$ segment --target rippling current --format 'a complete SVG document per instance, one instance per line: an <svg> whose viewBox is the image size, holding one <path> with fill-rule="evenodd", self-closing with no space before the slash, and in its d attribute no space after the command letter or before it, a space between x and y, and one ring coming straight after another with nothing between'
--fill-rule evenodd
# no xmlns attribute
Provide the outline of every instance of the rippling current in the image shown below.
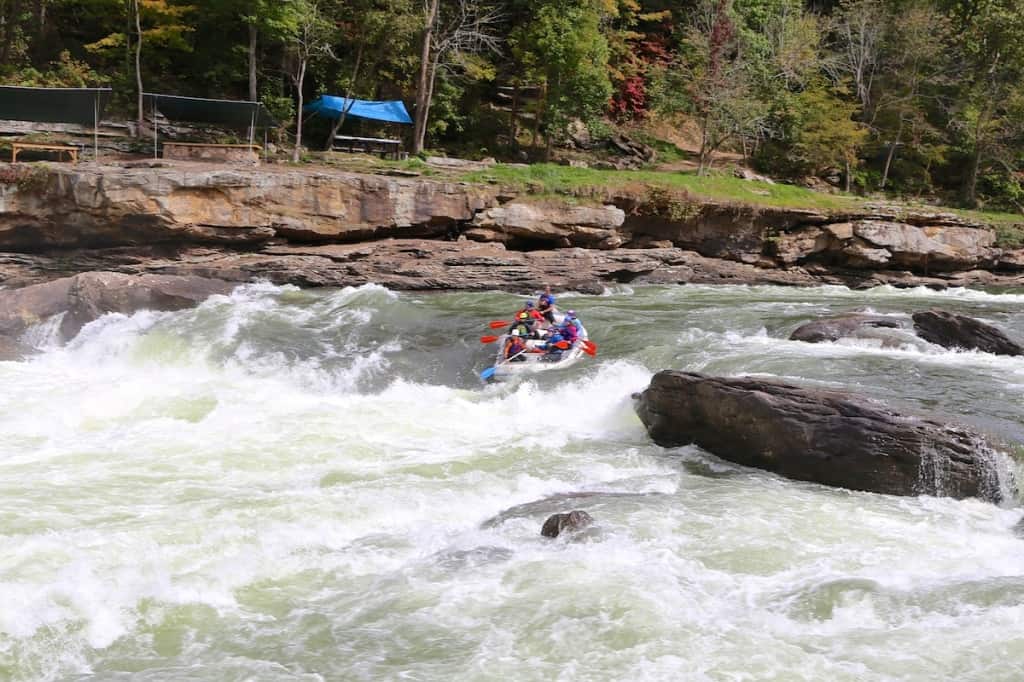
<svg viewBox="0 0 1024 682"><path fill-rule="evenodd" d="M901 409L965 421L1007 443L1024 440L1024 359L945 350L907 338L814 345L784 340L798 324L820 316L856 310L903 315L935 306L980 317L1024 340L1024 295L970 291L702 286L619 289L602 296L560 296L559 305L576 308L599 347L598 357L524 381L483 386L476 375L494 359L477 338L522 302L512 294L397 294L376 286L323 292L254 284L185 312L103 316L63 348L50 343L45 325L27 339L48 349L30 361L0 364L0 680L1024 680L1024 541L1011 531L1022 514L1017 500L1000 507L972 500L888 497L793 482L724 462L694 447L664 449L650 444L628 398L662 368L777 377L807 385L853 390ZM538 529L548 514L577 508L590 512L597 526L575 539L542 539Z"/></svg>

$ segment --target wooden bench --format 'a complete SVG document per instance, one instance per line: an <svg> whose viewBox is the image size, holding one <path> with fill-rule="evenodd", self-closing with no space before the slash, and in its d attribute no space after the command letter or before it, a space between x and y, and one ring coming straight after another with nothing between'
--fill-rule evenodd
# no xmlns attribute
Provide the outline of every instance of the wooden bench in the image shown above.
<svg viewBox="0 0 1024 682"><path fill-rule="evenodd" d="M402 141L397 139L373 138L337 135L334 139L333 149L339 151L374 153L378 153L387 158L399 159Z"/></svg>
<svg viewBox="0 0 1024 682"><path fill-rule="evenodd" d="M58 153L58 159L60 153L67 152L72 162L78 162L78 157L79 149L73 146L19 142L12 142L12 163L17 162L17 157L20 151L26 150L49 151L54 151Z"/></svg>
<svg viewBox="0 0 1024 682"><path fill-rule="evenodd" d="M257 144L229 144L178 142L163 142L163 157L171 159L209 161L239 161L253 163L258 162L262 147Z"/></svg>

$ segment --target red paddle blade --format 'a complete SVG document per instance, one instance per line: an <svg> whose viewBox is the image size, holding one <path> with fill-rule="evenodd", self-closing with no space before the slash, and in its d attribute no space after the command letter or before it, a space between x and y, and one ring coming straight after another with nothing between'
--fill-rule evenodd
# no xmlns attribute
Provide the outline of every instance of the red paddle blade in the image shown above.
<svg viewBox="0 0 1024 682"><path fill-rule="evenodd" d="M566 350L570 348L571 346L568 342L564 341L561 341L554 344L556 347L562 350Z"/></svg>
<svg viewBox="0 0 1024 682"><path fill-rule="evenodd" d="M508 326L512 323L505 321L497 320L489 323L489 328L496 329Z"/></svg>
<svg viewBox="0 0 1024 682"><path fill-rule="evenodd" d="M484 344L488 344L496 341L501 337L497 336L488 335L480 337L480 342Z"/></svg>
<svg viewBox="0 0 1024 682"><path fill-rule="evenodd" d="M583 350L587 355L588 355L592 357L596 356L596 350L592 348L585 346L584 345Z"/></svg>
<svg viewBox="0 0 1024 682"><path fill-rule="evenodd" d="M586 350L592 354L596 353L597 349L597 345L589 340L583 340L582 344L585 350Z"/></svg>

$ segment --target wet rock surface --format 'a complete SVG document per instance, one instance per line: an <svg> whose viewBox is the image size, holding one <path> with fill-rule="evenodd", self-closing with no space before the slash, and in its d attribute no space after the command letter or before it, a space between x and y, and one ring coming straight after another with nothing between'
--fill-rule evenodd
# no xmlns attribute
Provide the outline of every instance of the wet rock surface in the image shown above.
<svg viewBox="0 0 1024 682"><path fill-rule="evenodd" d="M154 310L176 310L192 307L215 294L227 294L235 285L224 281L202 277L146 274L136 276L112 272L90 272L17 289L0 290L0 335L12 340L31 326L45 321L57 315L63 315L59 329L62 340L71 340L84 325L109 312L129 314L145 309Z"/></svg>
<svg viewBox="0 0 1024 682"><path fill-rule="evenodd" d="M562 534L576 532L588 527L593 524L593 519L587 512L580 510L574 510L570 512L555 514L549 517L544 523L541 530L541 535L550 538L555 538Z"/></svg>
<svg viewBox="0 0 1024 682"><path fill-rule="evenodd" d="M889 316L862 314L847 314L813 321L800 326L789 335L789 340L802 341L812 343L833 342L843 338L860 336L872 330L883 329L903 329L908 327L906 322L897 318Z"/></svg>
<svg viewBox="0 0 1024 682"><path fill-rule="evenodd" d="M1007 337L1001 330L973 318L940 310L933 310L915 313L912 317L915 331L924 340L946 348L954 349L977 350L998 355L1018 356L1024 354L1024 348Z"/></svg>
<svg viewBox="0 0 1024 682"><path fill-rule="evenodd" d="M656 373L647 389L636 396L636 410L653 440L664 447L694 444L724 459L798 480L857 490L904 496L922 494L1000 501L997 456L980 436L965 428L897 412L854 396L805 388L780 382L748 378L725 378L668 370Z"/></svg>

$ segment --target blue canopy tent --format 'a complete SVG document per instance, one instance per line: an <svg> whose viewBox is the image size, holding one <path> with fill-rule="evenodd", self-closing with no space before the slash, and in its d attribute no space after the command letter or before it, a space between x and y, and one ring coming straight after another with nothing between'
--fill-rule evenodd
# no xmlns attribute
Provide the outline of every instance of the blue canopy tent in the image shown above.
<svg viewBox="0 0 1024 682"><path fill-rule="evenodd" d="M335 96L325 95L305 106L304 111L320 115L333 120L327 144L328 149L340 149L346 151L378 152L385 156L401 157L401 139L372 138L336 134L347 117L351 117L390 123L411 124L412 120L402 101L369 101Z"/></svg>
<svg viewBox="0 0 1024 682"><path fill-rule="evenodd" d="M402 101L370 101L325 95L312 102L304 107L305 111L321 115L327 118L340 118L342 115L380 121L405 124L413 123Z"/></svg>

